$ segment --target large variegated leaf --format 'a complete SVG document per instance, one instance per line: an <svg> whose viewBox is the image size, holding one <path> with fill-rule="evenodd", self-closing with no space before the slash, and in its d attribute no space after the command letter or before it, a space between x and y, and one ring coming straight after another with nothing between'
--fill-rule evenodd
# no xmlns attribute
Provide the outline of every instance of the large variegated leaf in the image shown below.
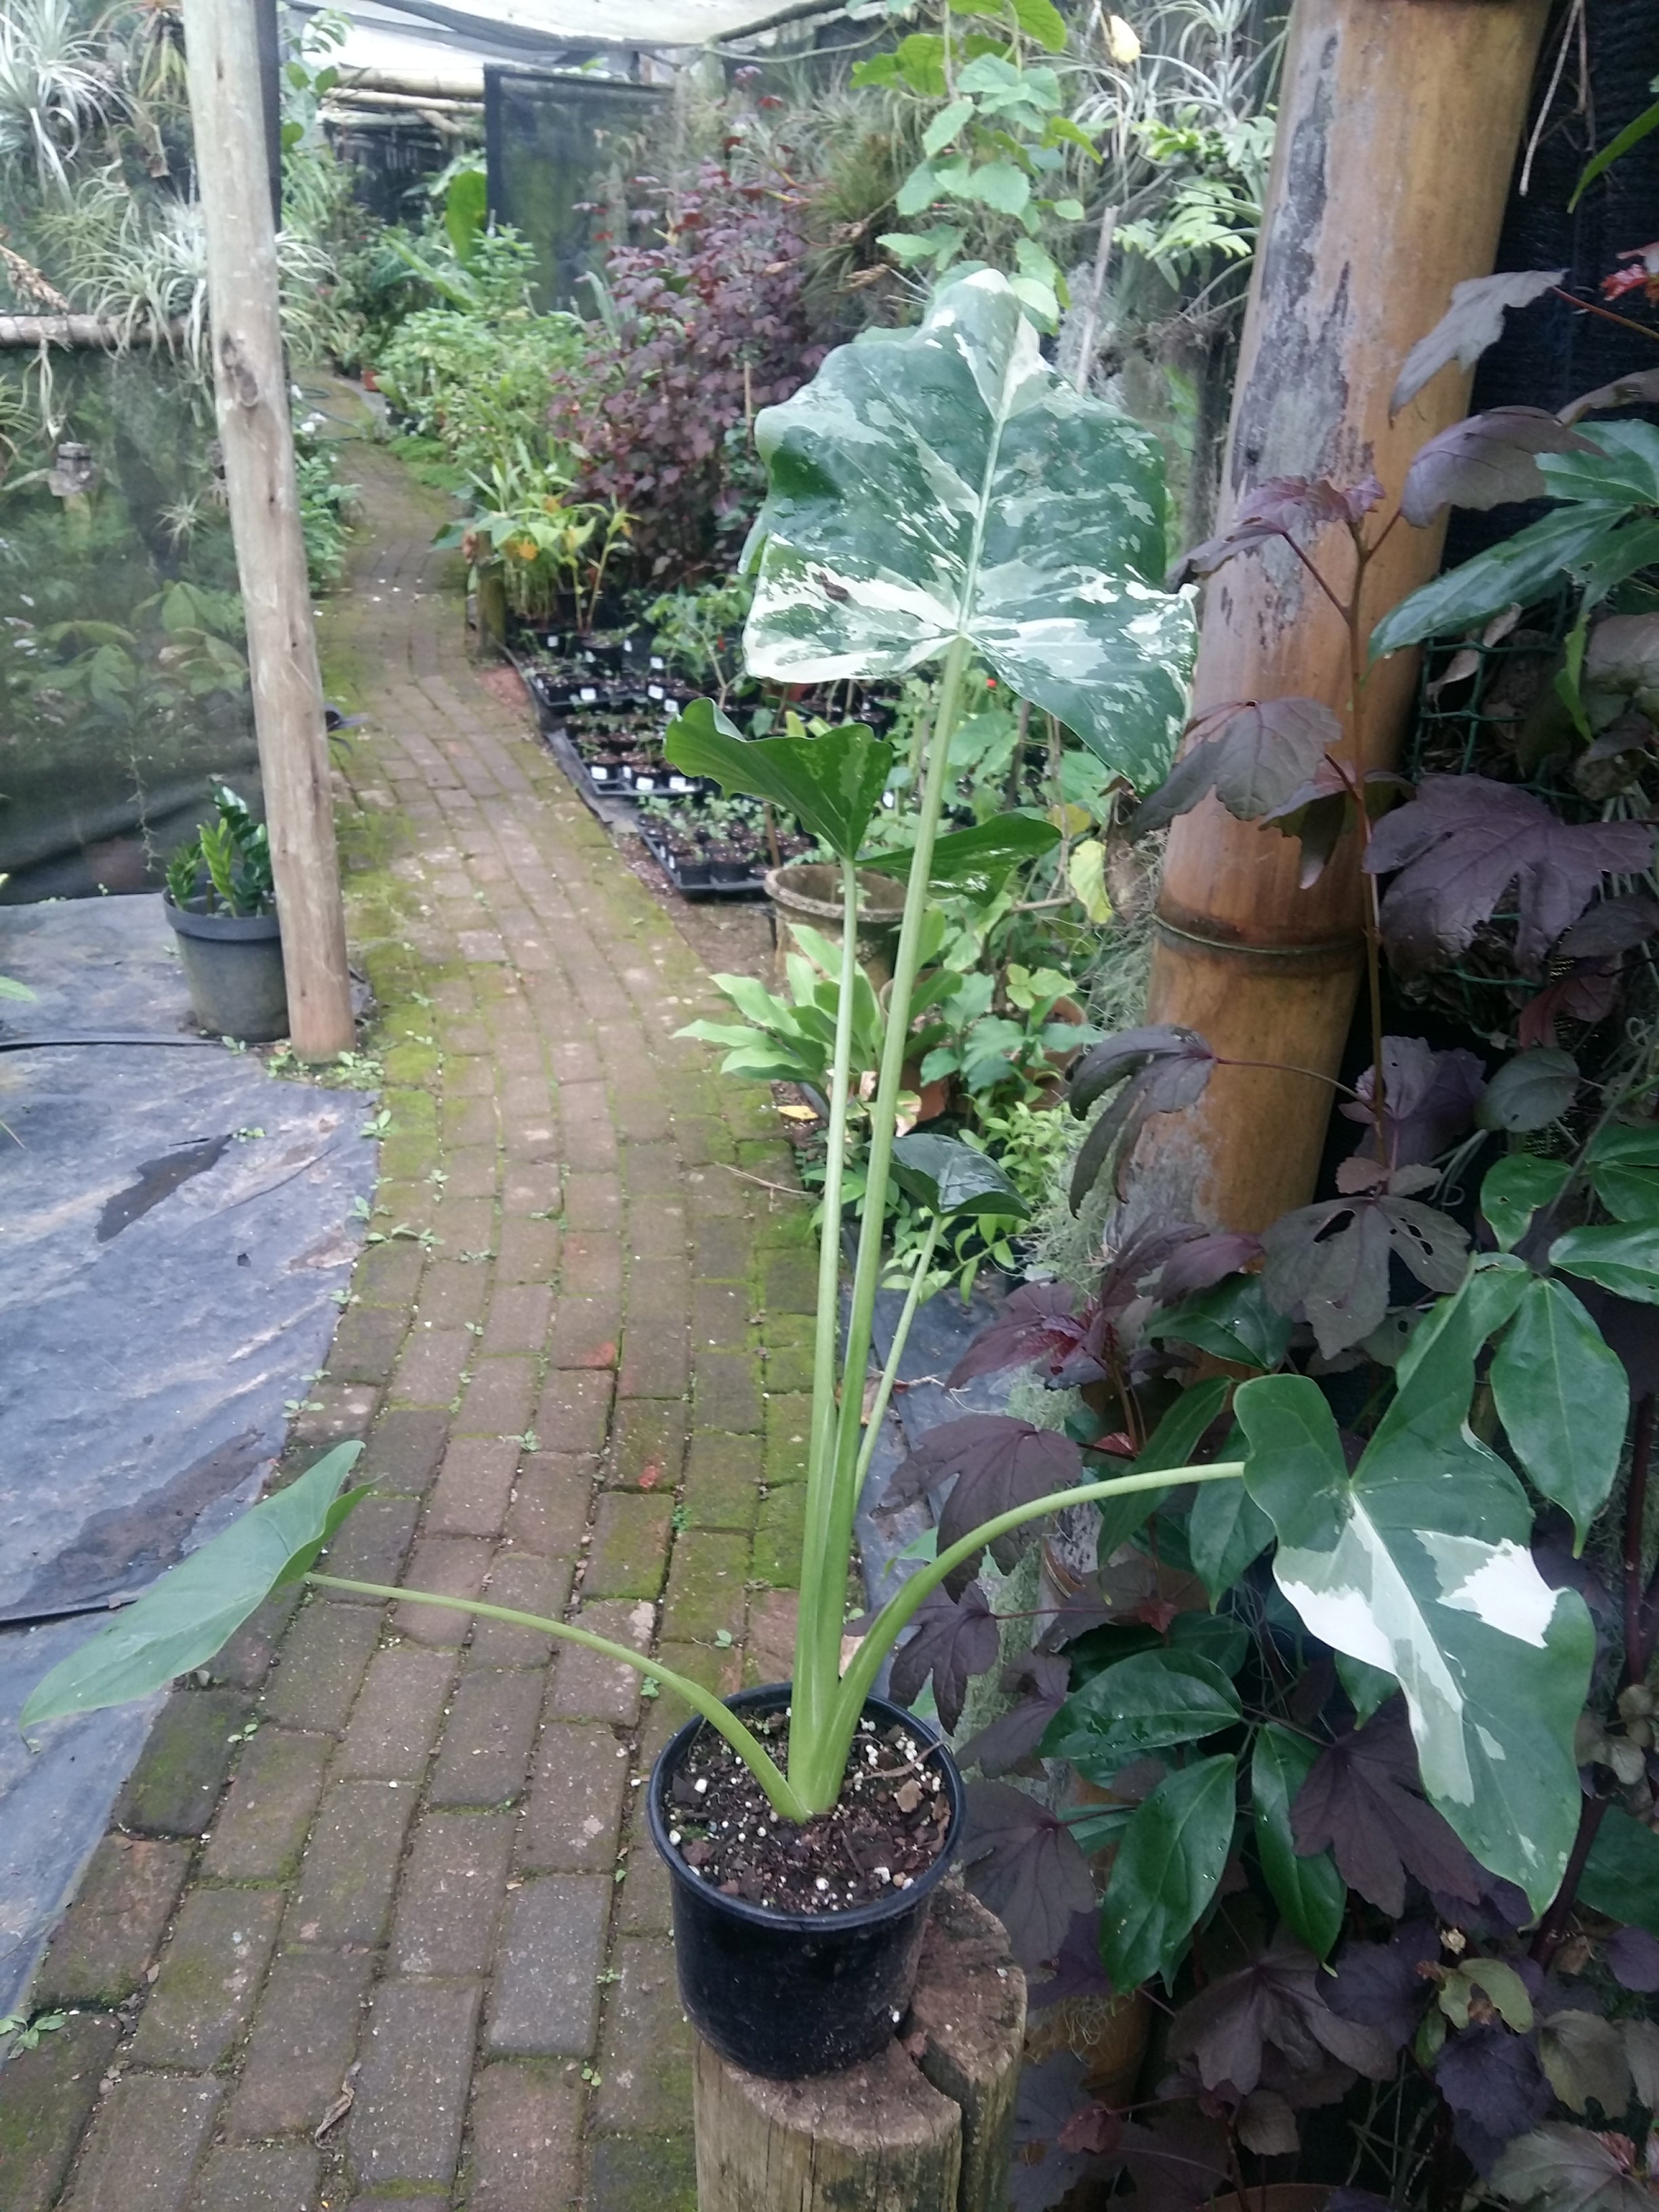
<svg viewBox="0 0 1659 2212"><path fill-rule="evenodd" d="M770 492L757 530L765 545L744 649L752 672L790 683L898 675L936 659L960 638L1016 693L1056 714L1139 788L1162 780L1183 716L1194 624L1189 602L1159 587L1164 563L1163 466L1156 441L1106 404L1079 395L1042 357L1037 336L1006 278L981 270L945 284L919 329L871 331L830 355L803 392L757 416L757 442L769 467Z"/></svg>
<svg viewBox="0 0 1659 2212"><path fill-rule="evenodd" d="M1239 1388L1235 1409L1249 1445L1245 1482L1279 1532L1273 1569L1280 1588L1310 1630L1339 1651L1395 1675L1406 1694L1425 1790L1480 1863L1521 1887L1540 1911L1557 1890L1577 1830L1580 1797L1572 1753L1573 1728L1587 1692L1595 1638L1578 1594L1547 1586L1529 1551L1532 1511L1514 1474L1471 1435L1465 1423L1487 1315L1480 1299L1455 1298L1352 1474L1347 1469L1336 1424L1316 1382L1296 1376L1260 1377Z"/></svg>

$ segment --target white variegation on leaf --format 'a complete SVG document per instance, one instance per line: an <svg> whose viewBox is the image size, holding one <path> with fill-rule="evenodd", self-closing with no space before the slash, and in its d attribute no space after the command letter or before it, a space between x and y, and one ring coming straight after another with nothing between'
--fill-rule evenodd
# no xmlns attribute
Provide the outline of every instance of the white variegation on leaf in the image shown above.
<svg viewBox="0 0 1659 2212"><path fill-rule="evenodd" d="M1354 1470L1348 1472L1336 1424L1316 1383L1304 1376L1267 1376L1242 1385L1235 1406L1249 1447L1245 1484L1278 1530L1275 1579L1310 1631L1341 1653L1393 1675L1406 1695L1425 1792L1482 1865L1521 1887L1538 1911L1556 1893L1576 1835L1580 1799L1573 1751L1573 1729L1588 1690L1595 1636L1582 1598L1545 1583L1530 1553L1532 1510L1515 1474L1471 1435L1465 1422L1489 1314L1468 1288L1454 1300Z"/></svg>
<svg viewBox="0 0 1659 2212"><path fill-rule="evenodd" d="M919 329L871 331L831 354L801 393L757 416L757 438L772 485L756 532L764 545L744 651L751 673L788 683L897 676L940 657L959 638L1014 692L1059 716L1114 769L1143 791L1163 778L1184 716L1194 625L1188 596L1164 592L1164 474L1157 441L1109 406L1078 394L1042 357L1037 336L1007 279L982 269L945 283Z"/></svg>

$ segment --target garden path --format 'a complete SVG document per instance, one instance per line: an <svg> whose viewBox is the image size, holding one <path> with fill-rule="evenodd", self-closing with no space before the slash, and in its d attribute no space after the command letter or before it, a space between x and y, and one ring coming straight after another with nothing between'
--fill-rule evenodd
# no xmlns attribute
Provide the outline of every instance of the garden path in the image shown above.
<svg viewBox="0 0 1659 2212"><path fill-rule="evenodd" d="M341 816L354 956L375 988L387 1115L375 1212L327 1367L292 1432L294 1465L341 1437L368 1440L359 1473L374 1486L332 1550L333 1570L578 1617L722 1688L787 1671L814 1273L801 1202L764 1091L715 1077L706 1050L672 1034L714 1000L702 963L661 902L631 873L535 740L527 711L466 660L454 561L430 550L443 506L381 448L352 453L366 507L349 586L324 615L330 688L368 720L344 752ZM264 1609L208 1670L173 1691L36 1981L31 2004L73 2010L0 2075L0 2203L12 2212L691 2212L689 2039L675 1996L665 1878L643 1832L639 1782L681 1711L627 1671L499 1622L318 1592Z"/></svg>

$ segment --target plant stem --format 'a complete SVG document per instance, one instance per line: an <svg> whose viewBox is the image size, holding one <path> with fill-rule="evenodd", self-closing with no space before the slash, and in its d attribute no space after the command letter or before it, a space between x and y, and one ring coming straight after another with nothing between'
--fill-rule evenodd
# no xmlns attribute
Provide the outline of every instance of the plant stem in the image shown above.
<svg viewBox="0 0 1659 2212"><path fill-rule="evenodd" d="M833 1697L838 1673L843 1593L830 1589L833 1565L820 1552L831 1528L836 1466L836 1361L840 1316L839 1294L843 1185L851 1078L850 1067L857 974L858 882L853 860L842 860L843 935L831 1078L817 1298L813 1381L800 1606L795 1662L795 1696L800 1708L802 1734L809 1736Z"/></svg>
<svg viewBox="0 0 1659 2212"><path fill-rule="evenodd" d="M1644 1682L1651 1656L1651 1634L1647 1623L1644 1570L1644 1534L1654 1430L1655 1400L1648 1394L1638 1401L1626 1505L1626 1522L1622 1565L1625 1638L1625 1680L1627 1686Z"/></svg>
<svg viewBox="0 0 1659 2212"><path fill-rule="evenodd" d="M860 1496L884 1419L897 1378L899 1365L915 1316L924 1295L927 1278L943 1224L943 1217L936 1214L930 1220L918 1263L908 1286L905 1304L896 1328L889 1357L865 1426L864 1437L857 1467L856 1486Z"/></svg>
<svg viewBox="0 0 1659 2212"><path fill-rule="evenodd" d="M726 1741L753 1773L773 1806L784 1817L799 1824L811 1816L790 1783L758 1741L713 1691L667 1668L646 1654L572 1625L482 1601L402 1587L386 1586L315 1572L305 1575L307 1583L399 1602L426 1602L524 1627L590 1649L672 1689Z"/></svg>

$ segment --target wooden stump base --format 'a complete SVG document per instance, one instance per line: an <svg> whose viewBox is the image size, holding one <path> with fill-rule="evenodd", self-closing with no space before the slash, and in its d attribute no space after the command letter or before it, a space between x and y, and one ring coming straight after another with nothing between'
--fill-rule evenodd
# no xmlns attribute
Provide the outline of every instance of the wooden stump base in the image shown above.
<svg viewBox="0 0 1659 2212"><path fill-rule="evenodd" d="M934 1894L910 2011L899 2034L878 2058L833 2075L791 2082L769 2081L736 2069L698 2041L694 2094L699 2212L997 2212L1004 2200L1025 2014L1025 1986L1000 1922L954 1882L945 1881Z"/></svg>

